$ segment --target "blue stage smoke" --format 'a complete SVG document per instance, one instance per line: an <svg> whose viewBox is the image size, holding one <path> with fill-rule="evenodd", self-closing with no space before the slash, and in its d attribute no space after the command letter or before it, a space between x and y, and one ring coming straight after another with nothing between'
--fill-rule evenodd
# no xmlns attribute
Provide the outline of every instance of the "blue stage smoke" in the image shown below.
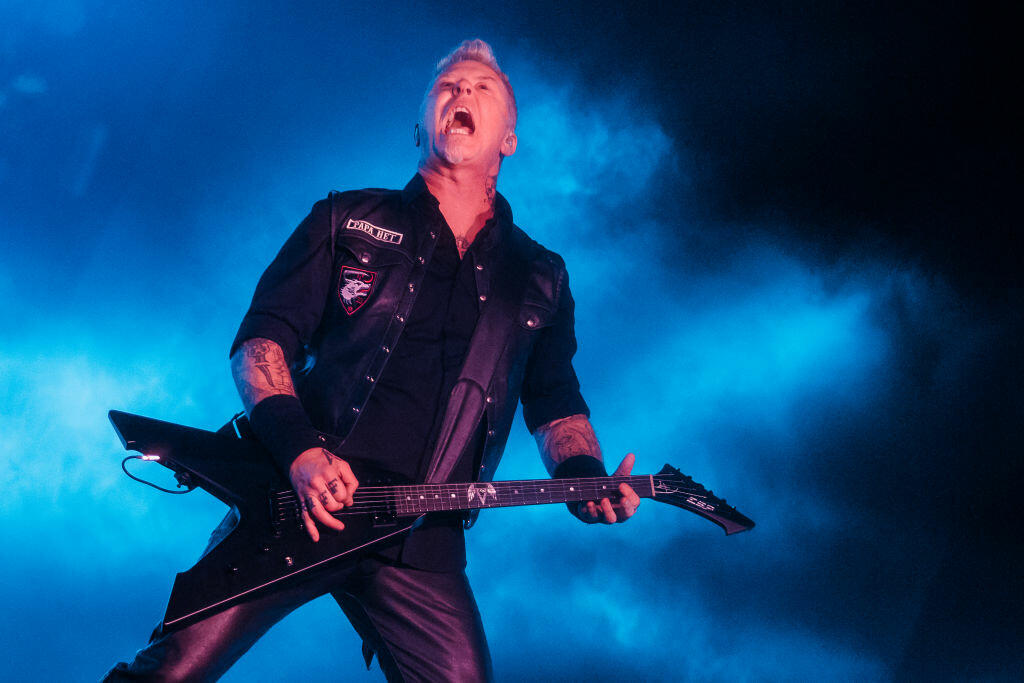
<svg viewBox="0 0 1024 683"><path fill-rule="evenodd" d="M126 479L117 467L123 452L104 415L112 408L214 429L240 408L227 368L227 349L260 272L311 205L332 189L404 185L416 168L411 132L432 61L485 24L437 27L428 10L383 3L277 17L284 9L239 3L201 12L166 3L112 6L70 2L7 6L0 12L6 60L0 74L0 117L8 131L0 145L0 219L8 249L0 265L0 299L5 327L0 355L0 519L7 559L0 567L0 598L9 612L0 629L8 680L91 680L142 645L161 613L173 573L190 565L223 510L205 493L168 497ZM872 606L832 621L820 613L843 605L812 579L844 553L833 537L861 525L839 481L850 469L838 437L870 428L903 375L905 322L949 311L952 296L914 270L873 255L822 263L780 237L772 224L735 226L693 219L687 180L695 162L670 138L639 91L597 95L577 81L569 63L537 62L531 47L497 30L490 35L516 87L521 109L518 154L507 160L499 184L527 232L566 257L577 307L577 370L608 460L615 465L628 450L637 453L636 473L652 472L669 462L726 497L759 523L754 532L726 539L703 520L647 500L628 526L583 527L558 506L489 512L469 535L469 566L500 680L708 680L879 679L891 675L907 631L889 632L886 645L870 639ZM358 641L332 603L321 599L283 621L225 679L260 680L362 675ZM498 478L544 477L534 445L519 423ZM947 359L935 382L960 358L938 329L921 331ZM915 613L921 591L885 598L899 617ZM888 570L903 578L918 568L897 559ZM701 235L711 250L696 249L686 235ZM839 478L813 478L828 464Z"/></svg>

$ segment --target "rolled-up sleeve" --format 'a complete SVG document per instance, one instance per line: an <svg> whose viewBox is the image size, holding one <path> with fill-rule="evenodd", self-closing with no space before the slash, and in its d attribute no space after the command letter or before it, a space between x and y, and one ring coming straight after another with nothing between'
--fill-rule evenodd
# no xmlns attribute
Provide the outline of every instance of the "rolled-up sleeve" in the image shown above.
<svg viewBox="0 0 1024 683"><path fill-rule="evenodd" d="M332 268L330 198L315 203L309 214L291 235L261 277L249 308L244 317L230 349L231 356L244 341L254 338L266 338L280 344L289 362L295 359L299 350L310 341L323 316Z"/></svg>
<svg viewBox="0 0 1024 683"><path fill-rule="evenodd" d="M521 394L524 419L531 434L551 421L579 414L589 417L590 411L581 394L579 382L571 361L577 349L574 327L574 303L568 284L568 277L563 273L563 281L559 292L557 309L550 325L539 331L537 340L527 362Z"/></svg>

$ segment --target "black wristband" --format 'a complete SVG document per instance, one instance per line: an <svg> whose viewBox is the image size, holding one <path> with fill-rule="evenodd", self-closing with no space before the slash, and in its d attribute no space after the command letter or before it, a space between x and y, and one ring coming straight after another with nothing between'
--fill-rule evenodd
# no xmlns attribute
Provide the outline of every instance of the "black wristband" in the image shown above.
<svg viewBox="0 0 1024 683"><path fill-rule="evenodd" d="M298 398L290 395L278 394L264 399L255 405L249 414L249 422L254 434L269 452L284 474L288 474L291 465L298 456L307 449L324 446L325 442L319 431L314 428L306 412Z"/></svg>
<svg viewBox="0 0 1024 683"><path fill-rule="evenodd" d="M582 455L573 456L562 462L557 466L552 476L554 478L574 478L597 477L604 477L608 475L603 462L597 458L589 455L581 454Z"/></svg>

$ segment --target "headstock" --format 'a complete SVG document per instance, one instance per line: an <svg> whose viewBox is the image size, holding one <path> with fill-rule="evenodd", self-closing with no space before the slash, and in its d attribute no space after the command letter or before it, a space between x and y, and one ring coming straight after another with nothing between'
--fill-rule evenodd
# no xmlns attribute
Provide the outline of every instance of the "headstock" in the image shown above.
<svg viewBox="0 0 1024 683"><path fill-rule="evenodd" d="M688 476L683 474L677 469L666 464L658 474L652 475L653 482L654 500L671 504L692 512L722 527L727 535L749 530L755 526L754 522L727 504L724 499L717 498L708 490Z"/></svg>

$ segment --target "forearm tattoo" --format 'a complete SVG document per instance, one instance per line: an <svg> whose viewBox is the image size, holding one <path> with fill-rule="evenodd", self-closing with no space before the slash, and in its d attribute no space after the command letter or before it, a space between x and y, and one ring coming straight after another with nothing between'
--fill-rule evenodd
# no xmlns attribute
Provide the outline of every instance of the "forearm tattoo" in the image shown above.
<svg viewBox="0 0 1024 683"><path fill-rule="evenodd" d="M248 340L238 349L232 358L232 373L245 406L248 411L261 400L269 396L277 394L296 395L289 369L282 350L277 343L267 339L257 338Z"/></svg>
<svg viewBox="0 0 1024 683"><path fill-rule="evenodd" d="M583 415L576 415L553 421L539 428L534 435L546 468L552 473L561 462L578 455L589 455L602 460L601 449L593 429L587 417Z"/></svg>

